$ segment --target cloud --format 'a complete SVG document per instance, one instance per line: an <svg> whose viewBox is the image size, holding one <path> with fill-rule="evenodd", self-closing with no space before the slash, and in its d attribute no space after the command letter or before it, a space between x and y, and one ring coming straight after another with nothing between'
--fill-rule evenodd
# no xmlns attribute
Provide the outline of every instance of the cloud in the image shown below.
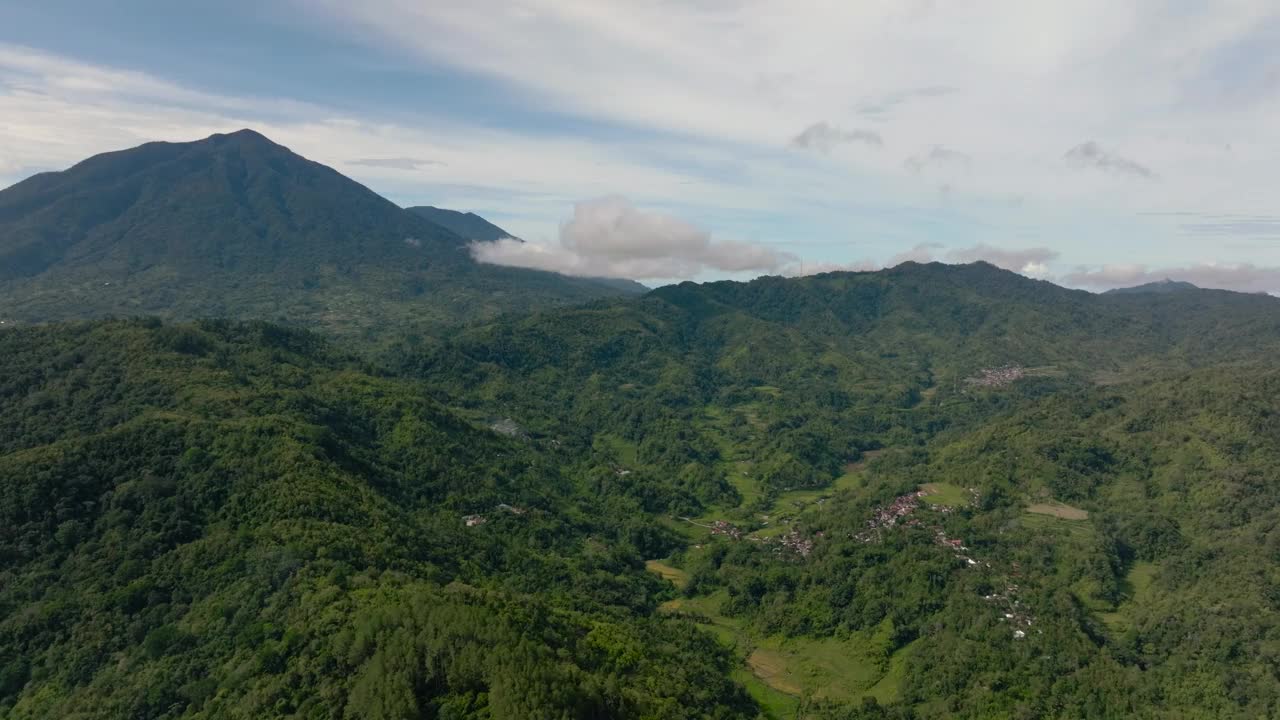
<svg viewBox="0 0 1280 720"><path fill-rule="evenodd" d="M886 93L875 98L858 103L855 107L855 111L860 114L876 116L885 114L897 107L913 100L936 98L957 92L957 88L945 86L929 86Z"/></svg>
<svg viewBox="0 0 1280 720"><path fill-rule="evenodd" d="M1059 256L1058 252L1046 247L1038 247L1015 249L998 248L983 244L968 248L953 250L946 255L950 262L965 263L984 261L1001 268L1032 277L1043 278L1049 274L1048 264Z"/></svg>
<svg viewBox="0 0 1280 720"><path fill-rule="evenodd" d="M1070 165L1079 168L1092 168L1123 175L1148 179L1152 179L1156 176L1150 169L1135 161L1105 150L1092 140L1071 148L1063 157Z"/></svg>
<svg viewBox="0 0 1280 720"><path fill-rule="evenodd" d="M707 271L734 273L778 271L797 260L796 256L760 245L729 240L713 240L708 232L674 216L635 208L622 197L605 197L576 203L573 218L562 224L557 244L501 240L495 243L478 243L471 246L473 257L482 262L553 271L571 275L641 279L688 279Z"/></svg>
<svg viewBox="0 0 1280 720"><path fill-rule="evenodd" d="M843 130L824 121L811 125L791 140L791 147L801 149L811 149L825 153L829 152L839 145L849 143L861 143L876 147L883 147L883 140L878 132L858 129L854 130Z"/></svg>
<svg viewBox="0 0 1280 720"><path fill-rule="evenodd" d="M909 250L896 254L890 258L884 267L892 267L907 262L929 263L935 260L937 255L937 251L944 247L938 243L923 243L915 246Z"/></svg>
<svg viewBox="0 0 1280 720"><path fill-rule="evenodd" d="M1178 224L1180 230L1189 235L1207 237L1231 237L1280 238L1280 216L1266 215L1203 214L1182 214L1192 220Z"/></svg>
<svg viewBox="0 0 1280 720"><path fill-rule="evenodd" d="M431 166L444 166L448 164L435 160L418 159L406 157L395 157L391 158L363 158L346 161L348 165L352 165L412 171Z"/></svg>
<svg viewBox="0 0 1280 720"><path fill-rule="evenodd" d="M1151 268L1144 264L1118 264L1079 268L1061 277L1060 281L1065 285L1098 289L1107 289L1133 286L1170 279L1189 282L1200 287L1250 292L1280 293L1280 267L1255 265L1251 263L1224 264L1201 263L1177 267Z"/></svg>
<svg viewBox="0 0 1280 720"><path fill-rule="evenodd" d="M967 154L952 150L940 145L934 145L924 156L913 156L904 161L904 167L913 173L919 174L928 169L937 169L947 171L968 170L971 164L971 159Z"/></svg>

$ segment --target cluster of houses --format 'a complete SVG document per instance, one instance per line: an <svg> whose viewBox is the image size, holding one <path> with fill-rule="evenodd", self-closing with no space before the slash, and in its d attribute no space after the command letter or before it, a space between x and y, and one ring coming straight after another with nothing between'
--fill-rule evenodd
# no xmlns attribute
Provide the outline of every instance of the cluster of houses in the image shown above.
<svg viewBox="0 0 1280 720"><path fill-rule="evenodd" d="M712 535L721 535L726 536L734 540L740 540L745 535L742 529L724 520L714 520L709 527Z"/></svg>
<svg viewBox="0 0 1280 720"><path fill-rule="evenodd" d="M978 374L966 380L969 384L981 387L1000 387L1008 385L1024 377L1027 373L1023 367L1016 365L1008 365L999 367L980 369Z"/></svg>
<svg viewBox="0 0 1280 720"><path fill-rule="evenodd" d="M1026 609L1016 597L1019 589L1018 585L1014 583L1009 583L1003 592L983 596L983 600L1002 606L1001 616L997 619L1010 625L1014 639L1025 639L1028 629L1034 625L1034 618Z"/></svg>
<svg viewBox="0 0 1280 720"><path fill-rule="evenodd" d="M879 538L879 532L883 529L892 527L918 509L925 494L922 490L896 497L889 505L876 508L872 517L867 521L868 529L855 537L864 542L870 542ZM918 520L910 524L918 524Z"/></svg>
<svg viewBox="0 0 1280 720"><path fill-rule="evenodd" d="M790 552L803 557L808 557L814 549L815 538L823 537L821 530L812 537L807 537L794 528L779 536L763 537L747 533L741 528L727 521L718 519L708 524L701 523L690 518L682 517L681 519L691 523L708 529L713 536L722 536L735 540L747 539L753 542L774 546L776 552ZM695 550L703 546L694 545Z"/></svg>
<svg viewBox="0 0 1280 720"><path fill-rule="evenodd" d="M767 538L766 542L774 541L778 544L776 550L793 552L801 557L808 557L814 548L814 539L803 536L799 531L793 529L785 534L776 538ZM820 530L815 537L820 537L824 534Z"/></svg>

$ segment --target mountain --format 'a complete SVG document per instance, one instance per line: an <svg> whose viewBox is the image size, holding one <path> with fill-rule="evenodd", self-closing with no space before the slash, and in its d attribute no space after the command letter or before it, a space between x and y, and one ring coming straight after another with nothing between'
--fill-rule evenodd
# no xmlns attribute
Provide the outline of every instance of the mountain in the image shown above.
<svg viewBox="0 0 1280 720"><path fill-rule="evenodd" d="M1199 290L1194 284L1184 281L1176 281L1169 279L1148 283L1136 286L1108 290L1104 294L1158 294Z"/></svg>
<svg viewBox="0 0 1280 720"><path fill-rule="evenodd" d="M31 322L110 315L152 314L176 318L206 317L281 318L350 335L424 323L447 323L509 311L579 302L622 294L616 286L548 273L478 264L470 256L464 238L388 201L332 169L306 159L252 131L245 130L186 143L154 143L90 158L65 171L39 174L0 192L0 320Z"/></svg>
<svg viewBox="0 0 1280 720"><path fill-rule="evenodd" d="M439 208L431 206L414 206L406 209L420 216L468 240L486 242L508 238L519 240L514 235L473 213Z"/></svg>

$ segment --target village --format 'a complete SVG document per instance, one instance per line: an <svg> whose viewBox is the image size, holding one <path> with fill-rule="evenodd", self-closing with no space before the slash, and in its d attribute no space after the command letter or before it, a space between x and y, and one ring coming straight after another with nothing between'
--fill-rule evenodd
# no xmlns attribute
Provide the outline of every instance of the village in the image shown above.
<svg viewBox="0 0 1280 720"><path fill-rule="evenodd" d="M986 368L979 370L977 375L966 379L966 383L972 386L993 388L1006 386L1025 377L1027 373L1024 367L1017 365L1006 365L1000 367Z"/></svg>

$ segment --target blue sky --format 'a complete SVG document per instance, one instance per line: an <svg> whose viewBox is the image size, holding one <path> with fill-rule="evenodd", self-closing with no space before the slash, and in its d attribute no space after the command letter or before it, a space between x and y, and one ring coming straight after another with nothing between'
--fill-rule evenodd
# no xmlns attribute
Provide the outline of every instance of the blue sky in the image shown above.
<svg viewBox="0 0 1280 720"><path fill-rule="evenodd" d="M834 3L817 0L470 2L397 0L180 3L134 0L109 3L0 0L0 186L102 152L153 140L187 140L249 126L309 157L333 166L401 204L432 204L479 212L531 242L490 247L484 259L581 273L627 275L651 282L877 267L907 259L987 260L1027 274L1093 290L1172 276L1239 290L1280 292L1280 22L1275 2L1022 2L983 0L963 4L910 0Z"/></svg>

